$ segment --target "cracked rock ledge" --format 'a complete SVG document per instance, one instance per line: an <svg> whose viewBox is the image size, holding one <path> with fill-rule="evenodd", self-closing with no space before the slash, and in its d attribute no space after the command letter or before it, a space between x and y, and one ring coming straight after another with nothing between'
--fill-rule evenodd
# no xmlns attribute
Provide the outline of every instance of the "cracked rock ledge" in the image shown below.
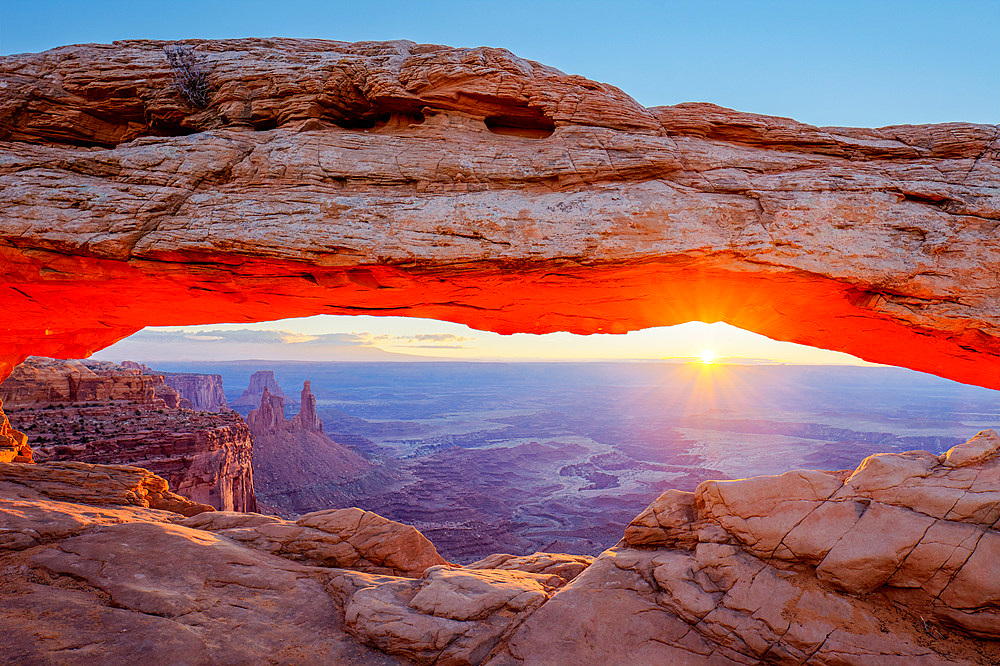
<svg viewBox="0 0 1000 666"><path fill-rule="evenodd" d="M259 514L215 511L169 493L165 482L145 470L112 465L0 463L0 631L6 640L5 657L17 663L68 664L104 662L214 663L461 664L873 664L998 663L1000 651L1000 436L990 429L938 456L922 451L870 456L854 471L793 471L777 476L701 483L694 492L666 491L626 527L623 540L596 558L547 553L524 556L497 554L465 567L447 563L416 529L356 508L313 512L293 521Z"/></svg>

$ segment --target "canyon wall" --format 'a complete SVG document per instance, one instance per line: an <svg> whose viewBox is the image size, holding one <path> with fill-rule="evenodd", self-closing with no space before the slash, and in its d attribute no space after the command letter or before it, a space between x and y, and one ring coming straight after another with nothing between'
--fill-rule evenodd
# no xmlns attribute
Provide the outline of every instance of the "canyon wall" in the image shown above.
<svg viewBox="0 0 1000 666"><path fill-rule="evenodd" d="M138 370L141 374L161 377L164 384L178 393L178 406L199 411L219 412L227 408L221 375L211 374L160 372L155 371L146 365L127 360L122 362L121 366L127 369Z"/></svg>
<svg viewBox="0 0 1000 666"><path fill-rule="evenodd" d="M5 408L16 426L27 434L37 462L66 461L136 465L166 478L178 493L190 499L222 510L253 511L256 507L252 469L252 436L242 419L234 412L214 414L180 409L178 393L163 383L163 377L106 362L86 361L61 361L34 357L18 367L0 386Z"/></svg>
<svg viewBox="0 0 1000 666"><path fill-rule="evenodd" d="M223 389L222 375L212 374L180 373L161 373L166 384L177 391L181 397L182 405L198 411L218 412L228 409Z"/></svg>
<svg viewBox="0 0 1000 666"><path fill-rule="evenodd" d="M300 412L289 420L284 417L284 397L271 394L268 385L263 385L259 406L247 414L246 421L254 438L254 486L263 506L283 514L293 514L314 509L319 506L329 506L329 495L332 489L363 476L373 470L373 465L352 450L332 440L323 433L322 424L315 411L316 400L311 391L310 381L306 381L302 390Z"/></svg>
<svg viewBox="0 0 1000 666"><path fill-rule="evenodd" d="M993 388L1000 387L1000 299L997 294L1000 155L997 126L960 123L868 129L807 126L788 119L741 113L706 104L645 108L615 88L489 48L459 49L401 41L348 43L317 40L251 39L172 43L141 41L63 47L40 54L9 56L0 61L0 192L0 304L6 313L0 377L30 353L80 358L147 325L258 321L320 313L418 316L450 320L501 333L614 333L693 320L722 321L778 339L812 345ZM205 106L195 106L177 87L165 50L182 46L200 66L209 92Z"/></svg>

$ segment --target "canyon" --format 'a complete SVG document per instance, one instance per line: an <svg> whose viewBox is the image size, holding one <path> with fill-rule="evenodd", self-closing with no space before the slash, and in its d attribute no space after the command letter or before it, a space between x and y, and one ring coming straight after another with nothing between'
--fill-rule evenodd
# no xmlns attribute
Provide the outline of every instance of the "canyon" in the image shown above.
<svg viewBox="0 0 1000 666"><path fill-rule="evenodd" d="M957 123L873 129L818 127L701 104L645 108L617 89L491 48L462 49L406 42L249 39L70 46L0 59L0 304L4 312L0 379L13 380L0 422L0 623L15 661L161 660L198 663L269 658L282 662L473 664L627 663L998 663L1000 440L992 429L938 453L916 450L870 455L852 470L796 471L732 480L695 479L691 490L667 489L622 530L623 538L596 556L498 553L462 567L449 561L417 529L361 508L336 508L293 518L217 509L250 509L249 454L237 468L186 489L197 501L168 490L178 441L128 429L133 416L156 414L158 433L219 422L208 449L247 449L226 413L189 415L176 389L140 370L68 362L48 368L28 360L44 390L13 372L28 356L84 357L145 326L259 321L316 314L393 314L444 319L502 333L615 333L688 321L722 321L778 339L812 345L988 388L1000 388L1000 126ZM51 460L82 420L108 432L138 467ZM251 426L267 432L323 434L309 385L291 422L264 377ZM177 48L205 72L206 103L197 104L174 84ZM565 474L600 487L608 469L572 463ZM55 446L43 435L29 450L20 422L59 433ZM73 454L87 456L91 442L76 441Z"/></svg>
<svg viewBox="0 0 1000 666"><path fill-rule="evenodd" d="M84 361L63 361L33 357L18 367L0 386L0 398L17 428L31 433L30 445L36 462L65 461L135 465L166 478L181 496L224 510L255 510L252 461L252 435L236 412L207 413L180 407L183 401L177 391L166 384L162 375L106 362Z"/></svg>
<svg viewBox="0 0 1000 666"><path fill-rule="evenodd" d="M178 406L187 409L210 412L219 412L228 408L223 388L222 377L218 375L187 373L172 373L156 372L144 364L126 360L121 363L123 368L139 370L142 374L162 376L164 384L177 392L179 399Z"/></svg>

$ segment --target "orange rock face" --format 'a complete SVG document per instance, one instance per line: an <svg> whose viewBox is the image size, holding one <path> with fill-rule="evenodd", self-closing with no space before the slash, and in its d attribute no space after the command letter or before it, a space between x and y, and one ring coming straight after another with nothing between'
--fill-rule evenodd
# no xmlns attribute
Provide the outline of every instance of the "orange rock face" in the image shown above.
<svg viewBox="0 0 1000 666"><path fill-rule="evenodd" d="M199 109L177 89L161 41L59 48L42 54L5 57L0 66L0 189L0 307L6 312L0 378L28 354L82 357L147 325L255 321L322 313L407 315L451 320L502 333L613 333L692 320L723 321L779 339L827 348L993 388L1000 387L1000 314L997 289L1000 158L997 127L961 123L869 129L821 128L699 104L644 108L618 90L489 48L462 49L398 42L350 44L312 40L239 40L187 43L208 80L208 105Z"/></svg>
<svg viewBox="0 0 1000 666"><path fill-rule="evenodd" d="M166 479L174 490L191 500L225 510L256 511L252 464L252 434L236 412L208 413L179 408L179 393L164 383L164 376L100 361L63 361L34 357L16 367L12 375L0 384L0 395L15 426L29 436L32 447L13 462L29 462L32 455L38 462L73 461L92 463L115 463L140 466Z"/></svg>

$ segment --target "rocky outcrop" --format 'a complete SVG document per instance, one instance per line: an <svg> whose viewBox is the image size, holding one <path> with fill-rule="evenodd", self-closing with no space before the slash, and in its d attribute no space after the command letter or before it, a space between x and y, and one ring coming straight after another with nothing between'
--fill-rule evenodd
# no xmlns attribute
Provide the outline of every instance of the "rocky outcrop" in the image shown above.
<svg viewBox="0 0 1000 666"><path fill-rule="evenodd" d="M34 358L11 375L0 387L0 393L12 401L8 411L18 428L28 434L38 461L75 461L91 463L114 463L141 466L167 479L178 494L222 510L256 511L252 462L252 434L239 416L233 412L213 414L180 409L178 393L164 384L162 376L146 374L135 368L124 368L113 364Z"/></svg>
<svg viewBox="0 0 1000 666"><path fill-rule="evenodd" d="M8 408L13 407L66 403L111 402L129 402L148 408L163 408L167 406L162 391L164 382L161 376L143 374L137 370L102 361L59 360L39 357L31 357L17 367L0 385L0 396L5 402ZM169 401L176 402L175 395Z"/></svg>
<svg viewBox="0 0 1000 666"><path fill-rule="evenodd" d="M69 664L150 662L188 664L231 663L306 663L319 661L354 666L381 666L403 662L361 645L344 632L341 611L324 586L326 572L240 546L226 538L166 522L146 520L100 526L77 535L2 557L4 601L0 614L4 631L4 658L14 663L56 663Z"/></svg>
<svg viewBox="0 0 1000 666"><path fill-rule="evenodd" d="M228 408L223 390L222 376L214 374L178 373L162 373L165 384L173 388L180 394L183 406L199 411L219 412ZM186 406L182 401L187 401Z"/></svg>
<svg viewBox="0 0 1000 666"><path fill-rule="evenodd" d="M571 581L593 563L594 557L586 556L538 552L525 556L516 556L508 554L493 554L488 557L465 566L466 569L511 570L559 577L564 583Z"/></svg>
<svg viewBox="0 0 1000 666"><path fill-rule="evenodd" d="M1000 644L975 639L1000 637L996 524L1000 515L1000 438L990 430L938 457L921 452L873 455L852 472L791 472L775 477L703 482L693 494L669 490L628 526L622 544L608 551L520 627L495 663L550 663L553 659L593 663L627 652L639 663L695 663L710 659L714 663L988 663L1000 656Z"/></svg>
<svg viewBox="0 0 1000 666"><path fill-rule="evenodd" d="M367 572L400 576L419 577L431 566L447 564L427 539L414 528L357 508L311 512L293 522L275 517L256 514L218 512L196 516L183 523L187 526L214 532L259 550L320 566L351 568Z"/></svg>
<svg viewBox="0 0 1000 666"><path fill-rule="evenodd" d="M32 499L42 497L63 502L102 506L109 505L134 506L161 510L191 516L215 509L210 506L193 502L168 490L168 482L145 469L118 465L96 465L74 462L42 463L36 465L0 464L0 491L5 496Z"/></svg>
<svg viewBox="0 0 1000 666"><path fill-rule="evenodd" d="M347 631L362 642L389 654L399 655L422 665L441 664L470 665L482 664L497 647L522 622L548 600L563 581L558 576L528 573L512 570L465 570L446 567L431 567L422 580L393 579L349 572L333 577L327 586L343 603Z"/></svg>
<svg viewBox="0 0 1000 666"><path fill-rule="evenodd" d="M323 433L321 421L315 413L316 398L311 392L310 382L306 381L302 390L300 412L289 421L284 415L284 397L270 393L269 385L263 384L259 406L247 414L246 421L254 438L254 488L264 505L283 513L292 514L313 510L318 506L330 506L322 499L329 495L330 489L356 479L372 471L373 466L354 451L332 440ZM243 394L250 393L254 385Z"/></svg>
<svg viewBox="0 0 1000 666"><path fill-rule="evenodd" d="M988 430L939 456L918 452L872 456L852 472L792 472L774 477L702 482L695 493L666 492L628 526L624 540L592 561L558 554L494 555L467 568L447 564L416 530L358 509L318 512L294 522L257 514L207 511L184 519L163 483L150 487L148 473L131 468L77 465L0 465L0 580L6 657L25 662L41 661L58 651L61 662L78 663L124 655L131 659L308 661L320 654L336 663L490 664L802 664L994 664L1000 659L996 547L1000 437Z"/></svg>
<svg viewBox="0 0 1000 666"><path fill-rule="evenodd" d="M29 353L81 357L147 325L267 320L314 314L393 314L446 319L504 333L558 331L615 333L693 320L722 321L778 339L834 349L983 386L999 387L1000 321L997 304L1000 143L997 126L957 123L870 129L820 127L698 103L645 109L619 90L490 48L459 49L401 41L348 43L316 40L254 39L171 43L144 41L75 46L4 58L0 66L0 141L4 158L0 168L0 307L7 313L0 377ZM164 52L185 49L209 93L196 105L175 84L175 67Z"/></svg>
<svg viewBox="0 0 1000 666"><path fill-rule="evenodd" d="M283 403L289 400L275 380L273 371L267 370L253 372L250 378L248 387L240 396L229 405L235 409L250 410L254 409L260 405L262 397L266 391L271 396L280 398ZM285 416L282 411L282 418Z"/></svg>
<svg viewBox="0 0 1000 666"><path fill-rule="evenodd" d="M311 390L311 381L305 380L303 388L301 392L300 411L292 420L292 428L302 430L321 433L323 428L322 423L316 413L316 399Z"/></svg>
<svg viewBox="0 0 1000 666"><path fill-rule="evenodd" d="M141 374L162 377L164 385L178 394L178 404L168 406L179 407L201 411L218 412L227 408L221 375L213 374L158 372L143 364L126 360L121 363L124 368L138 370Z"/></svg>
<svg viewBox="0 0 1000 666"><path fill-rule="evenodd" d="M0 462L5 463L9 462L28 463L33 462L33 452L27 442L27 437L25 433L13 429L10 424L9 419L3 411L3 402L0 398Z"/></svg>

